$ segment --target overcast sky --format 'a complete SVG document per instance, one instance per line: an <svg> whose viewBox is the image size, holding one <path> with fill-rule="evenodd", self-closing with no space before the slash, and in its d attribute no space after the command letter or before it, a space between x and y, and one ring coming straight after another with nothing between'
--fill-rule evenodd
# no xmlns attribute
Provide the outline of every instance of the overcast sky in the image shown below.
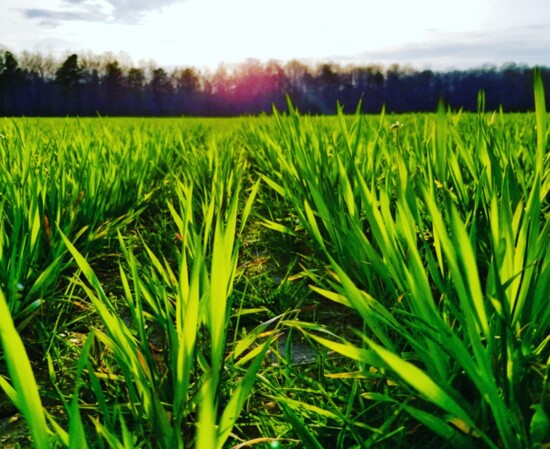
<svg viewBox="0 0 550 449"><path fill-rule="evenodd" d="M19 53L25 50L63 57L71 52L126 53L134 65L152 59L162 67L189 66L214 68L221 62L232 63L254 58L262 61L300 59L308 61L331 60L342 63L409 64L417 68L443 69L477 67L487 63L499 66L508 62L550 66L550 0L320 0L11 0L0 0L0 47Z"/></svg>

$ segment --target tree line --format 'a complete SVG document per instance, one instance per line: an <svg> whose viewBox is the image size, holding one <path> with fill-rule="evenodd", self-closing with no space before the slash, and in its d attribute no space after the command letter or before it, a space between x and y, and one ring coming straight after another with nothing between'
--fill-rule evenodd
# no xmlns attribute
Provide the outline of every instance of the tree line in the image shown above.
<svg viewBox="0 0 550 449"><path fill-rule="evenodd" d="M178 68L169 71L152 63L139 67L120 62L112 55L97 56L72 54L62 61L36 53L23 52L19 57L7 50L0 52L0 116L63 116L67 115L90 116L98 115L115 116L230 116L271 112L273 105L280 110L286 109L286 95L303 113L320 114L334 114L338 102L349 112L354 111L360 101L364 113L379 113L384 106L389 112L433 111L441 97L451 107L474 111L477 107L477 93L485 90L486 108L492 110L502 106L503 110L521 112L533 109L533 68L512 63L500 67L486 66L477 69L445 71L417 70L396 64L387 68L374 64L359 66L343 66L333 63L309 65L299 61L261 63L253 59L237 65L220 65L215 71L201 70L192 67ZM550 69L542 67L541 71L545 84L550 92Z"/></svg>

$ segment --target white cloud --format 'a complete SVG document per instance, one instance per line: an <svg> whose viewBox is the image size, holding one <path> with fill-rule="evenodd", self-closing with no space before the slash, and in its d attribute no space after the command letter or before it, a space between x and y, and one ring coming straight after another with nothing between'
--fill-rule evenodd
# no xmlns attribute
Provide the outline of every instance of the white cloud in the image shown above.
<svg viewBox="0 0 550 449"><path fill-rule="evenodd" d="M113 15L116 20L128 23L139 21L144 14L152 11L161 10L165 7L171 5L181 3L186 0L105 0L113 7Z"/></svg>

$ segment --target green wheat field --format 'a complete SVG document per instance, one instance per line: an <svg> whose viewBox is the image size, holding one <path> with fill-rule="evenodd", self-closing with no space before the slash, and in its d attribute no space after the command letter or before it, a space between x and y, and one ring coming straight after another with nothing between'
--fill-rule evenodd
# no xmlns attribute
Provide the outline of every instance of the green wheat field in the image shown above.
<svg viewBox="0 0 550 449"><path fill-rule="evenodd" d="M535 112L524 115L485 110L482 92L477 115L439 108L434 114L374 115L305 116L293 109L270 116L232 119L146 119L132 118L0 119L0 446L4 448L310 448L461 448L518 449L550 447L550 148L544 92L540 77L534 77Z"/></svg>

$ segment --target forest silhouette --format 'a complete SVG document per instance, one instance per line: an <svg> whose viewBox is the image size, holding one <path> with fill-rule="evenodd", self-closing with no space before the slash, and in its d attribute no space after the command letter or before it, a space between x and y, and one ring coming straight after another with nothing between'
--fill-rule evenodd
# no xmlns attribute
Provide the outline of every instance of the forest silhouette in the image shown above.
<svg viewBox="0 0 550 449"><path fill-rule="evenodd" d="M532 89L533 68L512 63L497 67L487 65L476 69L443 71L419 70L395 64L385 68L376 64L343 66L330 62L313 65L298 61L262 63L256 60L249 60L237 65L221 65L214 71L199 70L192 67L176 68L170 71L152 63L138 67L121 63L111 53L101 56L72 54L62 61L36 53L23 52L20 57L5 49L0 55L0 116L96 116L232 116L270 113L274 105L279 110L286 110L288 97L301 112L313 114L334 114L339 102L346 112L353 112L359 103L363 113L378 113L385 107L388 112L407 112L434 111L440 98L453 109L476 110L478 91L484 90L487 110L501 108L507 112L522 112L534 109ZM550 84L550 69L543 67L541 71L545 86Z"/></svg>

